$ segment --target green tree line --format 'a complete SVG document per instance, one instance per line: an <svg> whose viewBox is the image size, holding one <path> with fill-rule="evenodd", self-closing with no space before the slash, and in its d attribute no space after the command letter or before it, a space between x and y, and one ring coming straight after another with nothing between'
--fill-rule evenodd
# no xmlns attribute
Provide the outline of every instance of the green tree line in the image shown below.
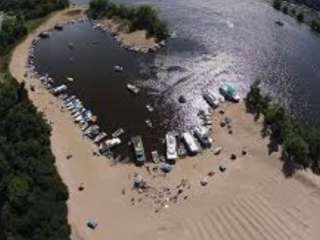
<svg viewBox="0 0 320 240"><path fill-rule="evenodd" d="M262 94L260 87L260 82L256 81L251 87L246 99L246 104L249 111L256 113L258 118L262 114L264 117L264 124L265 126L264 133L270 136L270 139L277 144L282 145L283 153L283 157L286 162L291 163L296 166L300 166L304 168L311 168L315 173L320 174L320 129L316 127L308 127L290 117L284 108L279 104L273 101L270 96Z"/></svg>
<svg viewBox="0 0 320 240"><path fill-rule="evenodd" d="M168 27L166 22L160 19L159 12L154 8L148 5L144 5L137 7L128 7L122 4L118 5L107 0L92 0L90 3L90 7L88 13L89 16L95 19L106 17L109 18L114 17L118 17L129 22L129 26L131 31L140 30L146 30L149 36L155 36L157 39L162 40L168 38L169 34Z"/></svg>
<svg viewBox="0 0 320 240"><path fill-rule="evenodd" d="M27 19L32 19L41 17L45 16L51 12L57 10L62 9L68 6L69 4L69 0L0 0L0 11L4 11L8 13L8 14L17 15L22 15Z"/></svg>
<svg viewBox="0 0 320 240"><path fill-rule="evenodd" d="M24 84L18 84L16 80L12 78L8 71L7 63L9 59L10 51L19 40L26 34L32 18L40 16L45 13L30 15L23 15L30 10L42 9L42 3L52 3L60 1L30 1L0 0L0 6L2 10L6 10L0 33L0 240L70 240L70 227L67 221L67 206L68 192L66 187L59 176L55 167L55 159L51 151L50 144L51 128L44 119L42 114L33 106L28 97ZM50 8L46 13L51 12Z"/></svg>
<svg viewBox="0 0 320 240"><path fill-rule="evenodd" d="M36 240L47 239L65 240L69 239L70 228L67 222L67 207L66 202L68 198L68 192L66 187L59 176L54 165L55 159L50 148L50 127L44 120L42 114L37 111L28 98L26 91L23 84L19 85L9 75L5 75L0 86L0 202L0 227L4 232L6 239Z"/></svg>
<svg viewBox="0 0 320 240"><path fill-rule="evenodd" d="M7 51L6 50L11 46L16 43L17 40L22 38L27 32L27 30L23 17L19 16L9 16L5 15L1 25L0 32L0 50L2 53Z"/></svg>

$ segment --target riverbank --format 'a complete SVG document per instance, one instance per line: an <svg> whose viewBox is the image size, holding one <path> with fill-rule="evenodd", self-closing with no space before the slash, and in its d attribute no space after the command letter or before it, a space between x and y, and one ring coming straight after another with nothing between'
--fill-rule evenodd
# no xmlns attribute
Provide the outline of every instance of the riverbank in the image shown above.
<svg viewBox="0 0 320 240"><path fill-rule="evenodd" d="M246 112L244 104L225 105L216 111L213 118L214 126L214 145L223 147L219 156L209 150L196 157L179 160L173 172L168 175L152 172L152 165L148 165L151 172L146 168L137 168L132 165L119 164L114 166L103 157L93 155L97 148L83 136L80 130L74 123L68 113L60 110L61 102L50 94L37 79L25 76L28 50L37 34L55 24L61 13L66 22L72 19L64 16L65 11L54 15L37 30L28 36L14 51L10 65L10 71L19 82L26 81L26 88L29 90L31 85L35 86L35 91L29 91L29 96L37 108L42 111L52 127L52 150L55 156L58 170L70 193L68 205L70 222L74 239L158 239L212 239L216 236L220 239L258 239L262 236L266 239L317 239L319 232L317 225L320 219L319 179L307 172L302 172L290 179L286 179L281 172L280 152L269 154L268 139L261 137L262 123L254 121L254 116ZM140 174L155 192L138 192L132 188L135 173ZM230 118L233 132L229 134L227 128L219 126L226 117ZM86 227L87 219L95 219L98 223L96 230L91 230ZM185 186L175 202L177 186L183 182ZM200 182L205 178L208 183L204 187ZM220 165L226 168L224 172L219 171ZM237 156L235 160L230 159L232 153ZM78 191L80 186L84 187L82 191ZM161 207L156 201L160 199ZM219 113L223 109L224 114Z"/></svg>

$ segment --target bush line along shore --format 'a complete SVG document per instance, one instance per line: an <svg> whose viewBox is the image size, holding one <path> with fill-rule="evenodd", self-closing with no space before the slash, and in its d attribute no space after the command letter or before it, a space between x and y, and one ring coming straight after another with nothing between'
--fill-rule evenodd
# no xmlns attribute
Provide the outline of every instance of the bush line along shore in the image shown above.
<svg viewBox="0 0 320 240"><path fill-rule="evenodd" d="M289 1L279 0L274 0L273 2L273 6L276 10L281 11L285 14L296 18L298 22L304 23L310 26L311 30L320 33L320 18L318 14L318 11L304 5L299 5L292 3L287 2Z"/></svg>

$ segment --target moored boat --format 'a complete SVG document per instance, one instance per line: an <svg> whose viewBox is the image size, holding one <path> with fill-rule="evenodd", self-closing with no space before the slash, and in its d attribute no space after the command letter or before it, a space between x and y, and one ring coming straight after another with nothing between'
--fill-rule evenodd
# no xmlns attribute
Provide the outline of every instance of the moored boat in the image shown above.
<svg viewBox="0 0 320 240"><path fill-rule="evenodd" d="M200 152L200 149L197 143L196 142L195 138L192 136L190 132L184 132L182 135L184 141L188 150L191 155L195 155Z"/></svg>
<svg viewBox="0 0 320 240"><path fill-rule="evenodd" d="M231 101L238 102L240 101L240 97L237 92L236 87L229 83L224 83L219 89L221 94L227 99Z"/></svg>
<svg viewBox="0 0 320 240"><path fill-rule="evenodd" d="M178 158L177 151L177 144L175 136L171 133L167 133L165 137L166 141L166 154L167 160L173 161L177 159Z"/></svg>
<svg viewBox="0 0 320 240"><path fill-rule="evenodd" d="M144 149L144 148L141 136L134 136L136 137L132 137L131 141L132 141L134 151L137 163L139 164L143 164L146 160Z"/></svg>

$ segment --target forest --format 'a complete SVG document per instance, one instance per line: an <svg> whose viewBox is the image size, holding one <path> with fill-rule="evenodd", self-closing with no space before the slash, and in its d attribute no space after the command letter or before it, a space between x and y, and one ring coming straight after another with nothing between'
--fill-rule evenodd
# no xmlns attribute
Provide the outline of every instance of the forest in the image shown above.
<svg viewBox="0 0 320 240"><path fill-rule="evenodd" d="M57 172L55 165L55 158L51 151L50 144L51 128L42 115L29 100L24 84L20 84L9 74L8 67L11 51L18 42L31 30L30 26L36 26L30 22L38 21L40 16L44 16L54 10L68 5L64 0L48 1L28 0L24 1L0 0L0 9L5 11L5 17L2 23L0 34L0 86L0 240L68 240L71 232L67 219L67 207L68 191Z"/></svg>

